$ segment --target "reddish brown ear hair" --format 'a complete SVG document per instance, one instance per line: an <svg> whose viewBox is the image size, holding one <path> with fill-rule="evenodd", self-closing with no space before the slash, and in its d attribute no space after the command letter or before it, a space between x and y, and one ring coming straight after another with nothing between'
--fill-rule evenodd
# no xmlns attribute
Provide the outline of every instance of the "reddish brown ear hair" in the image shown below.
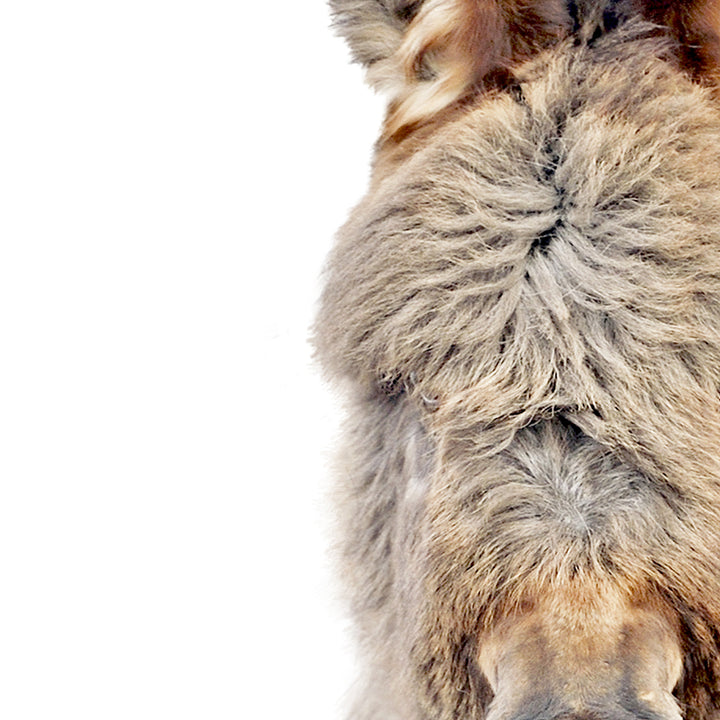
<svg viewBox="0 0 720 720"><path fill-rule="evenodd" d="M564 0L442 0L425 0L410 25L396 56L404 77L404 84L391 108L386 129L387 135L393 135L430 117L461 97L474 85L492 85L500 78L506 76L510 68L549 46L567 33L571 24Z"/></svg>
<svg viewBox="0 0 720 720"><path fill-rule="evenodd" d="M720 0L643 0L643 15L648 19L668 29L670 33L679 43L677 54L682 67L696 80L716 84L720 78Z"/></svg>

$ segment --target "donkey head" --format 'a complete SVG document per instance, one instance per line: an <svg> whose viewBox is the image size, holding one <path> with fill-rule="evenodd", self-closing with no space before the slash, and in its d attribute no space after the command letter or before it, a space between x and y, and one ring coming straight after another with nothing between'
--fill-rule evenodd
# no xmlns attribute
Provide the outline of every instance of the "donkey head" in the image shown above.
<svg viewBox="0 0 720 720"><path fill-rule="evenodd" d="M720 716L720 116L716 87L720 55L720 0L584 0L331 0L336 23L373 84L390 95L369 191L341 232L329 262L316 332L317 351L328 373L349 385L354 404L342 475L343 565L367 657L367 681L353 717L412 720L714 720Z"/></svg>

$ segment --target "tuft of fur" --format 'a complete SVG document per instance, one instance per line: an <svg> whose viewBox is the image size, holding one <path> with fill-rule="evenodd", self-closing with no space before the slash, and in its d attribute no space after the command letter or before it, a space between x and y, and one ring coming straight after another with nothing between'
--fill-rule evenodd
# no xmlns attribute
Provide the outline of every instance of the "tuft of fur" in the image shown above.
<svg viewBox="0 0 720 720"><path fill-rule="evenodd" d="M354 60L368 68L368 82L379 89L389 89L398 84L398 64L395 58L413 13L413 7L419 3L411 3L404 0L329 0L335 29L347 39Z"/></svg>
<svg viewBox="0 0 720 720"><path fill-rule="evenodd" d="M456 113L414 142L410 136L394 141L412 149L399 157L381 145L371 190L342 229L328 265L314 343L327 374L347 386L351 399L340 506L345 526L342 559L368 667L366 684L352 718L426 720L485 717L494 692L478 661L486 638L498 624L556 597L571 598L601 614L601 596L660 607L677 628L685 669L674 695L687 720L713 720L720 712L720 161L720 111L712 92L687 71L676 38L632 14L630 4L612 22L601 6L585 3L574 30L513 68L511 84L473 91ZM352 23L383 18L408 39L395 46L406 67L412 58L439 52L464 34L460 16L430 1L402 18L397 4L337 1L333 4L360 56L387 62L392 42L373 55ZM707 5L683 3L672 7L707 18Z"/></svg>

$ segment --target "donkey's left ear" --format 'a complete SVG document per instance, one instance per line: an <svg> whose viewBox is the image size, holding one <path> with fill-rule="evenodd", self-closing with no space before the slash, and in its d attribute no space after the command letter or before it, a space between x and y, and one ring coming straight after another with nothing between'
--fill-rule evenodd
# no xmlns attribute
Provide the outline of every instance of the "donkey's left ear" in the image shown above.
<svg viewBox="0 0 720 720"><path fill-rule="evenodd" d="M350 48L353 60L365 66L368 71L368 82L375 87L387 86L395 81L398 73L397 62L394 58L402 42L406 29L422 5L424 0L329 0L334 26L340 35L344 37Z"/></svg>

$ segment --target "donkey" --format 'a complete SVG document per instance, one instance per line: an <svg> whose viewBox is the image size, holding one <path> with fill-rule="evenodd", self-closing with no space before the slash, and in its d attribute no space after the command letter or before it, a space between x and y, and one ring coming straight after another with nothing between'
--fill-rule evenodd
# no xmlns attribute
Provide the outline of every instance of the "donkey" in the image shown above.
<svg viewBox="0 0 720 720"><path fill-rule="evenodd" d="M339 464L338 506L343 528L340 562L357 628L364 672L350 716L353 720L710 720L720 717L720 105L720 0L330 0L335 22L373 86L390 94L367 194L341 230L328 262L315 332L315 349L328 377L347 389L349 417Z"/></svg>

